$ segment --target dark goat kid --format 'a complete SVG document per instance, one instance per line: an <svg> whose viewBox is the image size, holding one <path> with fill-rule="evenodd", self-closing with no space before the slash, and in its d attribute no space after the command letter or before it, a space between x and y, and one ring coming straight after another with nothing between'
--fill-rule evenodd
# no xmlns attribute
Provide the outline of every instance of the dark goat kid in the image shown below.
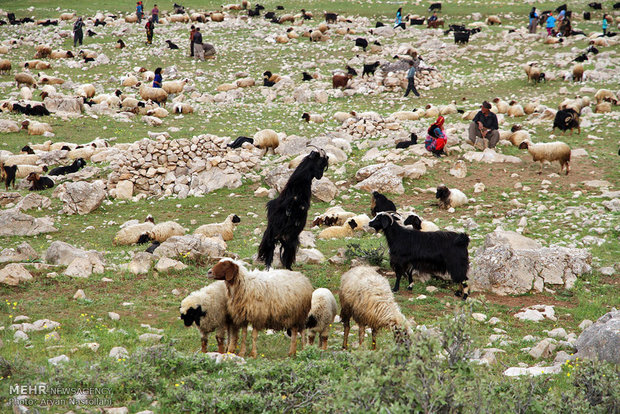
<svg viewBox="0 0 620 414"><path fill-rule="evenodd" d="M179 47L171 41L170 40L166 40L166 44L167 43L169 48L172 49L179 49Z"/></svg>
<svg viewBox="0 0 620 414"><path fill-rule="evenodd" d="M231 143L227 144L227 147L235 149L236 148L240 148L243 144L247 142L248 143L253 144L254 140L251 138L243 136L240 136Z"/></svg>
<svg viewBox="0 0 620 414"><path fill-rule="evenodd" d="M399 223L400 218L397 214L381 212L368 224L378 232L382 230L386 237L388 243L390 255L390 264L396 275L396 280L393 290L398 292L401 278L405 275L408 277L409 285L408 289L411 289L413 270L429 273L449 273L453 282L461 284L460 290L454 293L464 299L468 298L469 290L467 283L467 274L469 266L468 246L470 238L467 234L447 231L423 232L406 228Z"/></svg>
<svg viewBox="0 0 620 414"><path fill-rule="evenodd" d="M57 167L53 169L49 172L49 175L55 176L78 172L77 171L87 165L83 158L77 158L71 165L67 166Z"/></svg>
<svg viewBox="0 0 620 414"><path fill-rule="evenodd" d="M403 149L404 148L408 148L409 146L417 144L417 138L418 140L417 134L413 133L411 133L410 137L410 141L402 141L397 143L396 146L397 150L399 148Z"/></svg>
<svg viewBox="0 0 620 414"><path fill-rule="evenodd" d="M306 72L302 72L302 81L310 81L314 79L311 75Z"/></svg>
<svg viewBox="0 0 620 414"><path fill-rule="evenodd" d="M0 167L2 175L2 177L5 181L5 187L7 191L12 183L14 189L15 185L15 181L16 177L17 167L16 165L11 166L7 166L1 165Z"/></svg>
<svg viewBox="0 0 620 414"><path fill-rule="evenodd" d="M384 195L374 190L371 197L371 212L372 216L376 216L380 212L395 212L396 208L395 204Z"/></svg>
<svg viewBox="0 0 620 414"><path fill-rule="evenodd" d="M54 181L48 177L42 176L44 177L38 176L40 175L34 172L31 172L25 180L32 182L32 186L30 187L30 191L41 191L54 186Z"/></svg>
<svg viewBox="0 0 620 414"><path fill-rule="evenodd" d="M380 65L380 63L381 62L377 61L371 64L364 64L363 69L362 77L368 74L370 77L370 75L374 75L376 70Z"/></svg>
<svg viewBox="0 0 620 414"><path fill-rule="evenodd" d="M328 166L328 156L322 151L313 151L305 157L293 173L279 196L267 203L267 217L268 223L258 250L258 258L264 261L268 269L272 265L276 244L281 243L280 260L285 268L290 269L295 260L296 253L299 245L299 235L305 226L311 201L311 185L313 179L321 179Z"/></svg>
<svg viewBox="0 0 620 414"><path fill-rule="evenodd" d="M362 48L365 52L368 46L368 42L366 39L362 38L357 38L355 41L355 45Z"/></svg>

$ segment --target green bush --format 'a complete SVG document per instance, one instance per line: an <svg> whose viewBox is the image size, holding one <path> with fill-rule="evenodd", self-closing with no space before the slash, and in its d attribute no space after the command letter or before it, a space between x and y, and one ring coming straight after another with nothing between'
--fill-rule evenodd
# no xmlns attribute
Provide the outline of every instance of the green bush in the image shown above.
<svg viewBox="0 0 620 414"><path fill-rule="evenodd" d="M386 258L386 248L381 245L379 246L363 247L358 243L349 243L345 252L345 256L350 260L354 258L359 258L367 262L371 265L376 266L381 266Z"/></svg>

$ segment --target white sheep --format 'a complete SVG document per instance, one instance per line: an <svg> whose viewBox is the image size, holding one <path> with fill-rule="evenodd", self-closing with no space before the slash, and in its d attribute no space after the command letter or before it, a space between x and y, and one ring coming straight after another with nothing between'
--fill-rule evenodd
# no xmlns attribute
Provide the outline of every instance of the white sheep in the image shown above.
<svg viewBox="0 0 620 414"><path fill-rule="evenodd" d="M163 118L168 117L169 113L165 108L157 107L155 108L147 111L147 115L149 116L153 116L159 118Z"/></svg>
<svg viewBox="0 0 620 414"><path fill-rule="evenodd" d="M610 102L603 101L596 104L594 112L597 113L608 113L612 111L612 107Z"/></svg>
<svg viewBox="0 0 620 414"><path fill-rule="evenodd" d="M76 91L77 95L86 98L91 98L95 96L96 92L96 91L95 87L91 84L85 84L79 86Z"/></svg>
<svg viewBox="0 0 620 414"><path fill-rule="evenodd" d="M236 347L237 338L236 331L237 327L243 328L240 356L245 355L245 341L247 333L247 325L251 324L253 328L252 337L252 348L250 356L257 357L256 341L259 331L266 329L282 330L291 329L291 342L289 352L289 356L295 355L297 346L297 332L303 332L311 305L313 289L308 279L301 273L282 269L269 271L249 270L241 262L226 258L222 260L209 271L209 276L217 280L225 280L228 300L227 305L229 313L233 326L233 335L229 345L228 351L233 352Z"/></svg>
<svg viewBox="0 0 620 414"><path fill-rule="evenodd" d="M145 100L150 100L156 102L165 106L165 103L168 97L167 92L161 88L153 88L142 84L139 90L140 96Z"/></svg>
<svg viewBox="0 0 620 414"><path fill-rule="evenodd" d="M74 54L70 51L53 51L50 55L49 57L52 59L62 59L73 58L74 56Z"/></svg>
<svg viewBox="0 0 620 414"><path fill-rule="evenodd" d="M599 89L596 93L594 97L597 103L599 103L603 101L606 101L611 102L615 104L618 104L618 99L617 97L611 90L607 89Z"/></svg>
<svg viewBox="0 0 620 414"><path fill-rule="evenodd" d="M534 162L540 161L541 167L539 174L542 174L543 166L543 161L558 161L561 167L560 174L565 167L566 169L566 175L568 175L570 168L571 149L566 143L558 141L547 143L533 143L529 140L525 140L520 144L519 149L527 149L532 156Z"/></svg>
<svg viewBox="0 0 620 414"><path fill-rule="evenodd" d="M131 245L135 244L139 242L142 236L146 235L155 226L153 222L149 221L145 221L145 222L125 227L118 231L113 240L113 245ZM145 239L143 236L143 240Z"/></svg>
<svg viewBox="0 0 620 414"><path fill-rule="evenodd" d="M39 156L35 154L20 154L16 155L10 155L3 160L5 166L22 165L36 165L39 161Z"/></svg>
<svg viewBox="0 0 620 414"><path fill-rule="evenodd" d="M127 87L133 87L137 85L138 85L139 81L137 77L133 75L129 75L121 79L123 80L121 82L122 86Z"/></svg>
<svg viewBox="0 0 620 414"><path fill-rule="evenodd" d="M16 74L14 78L16 82L18 87L22 84L25 84L30 86L36 88L37 86L35 78L31 75L27 73L23 72L19 72L21 73Z"/></svg>
<svg viewBox="0 0 620 414"><path fill-rule="evenodd" d="M345 211L341 206L335 206L329 208L322 214L314 218L313 223L314 226L319 225L331 226L335 225L339 226L343 224L350 218L354 217L355 213Z"/></svg>
<svg viewBox="0 0 620 414"><path fill-rule="evenodd" d="M17 178L24 178L28 177L31 173L42 174L47 171L47 167L43 165L17 165L17 170L15 176Z"/></svg>
<svg viewBox="0 0 620 414"><path fill-rule="evenodd" d="M208 338L209 333L215 331L216 338L218 346L218 353L226 353L225 343L226 336L229 332L230 326L228 322L227 299L226 287L224 282L217 281L211 284L191 293L182 300L180 308L180 317L188 327L195 323L201 335L201 350L203 353L207 352Z"/></svg>
<svg viewBox="0 0 620 414"><path fill-rule="evenodd" d="M162 83L162 88L169 94L177 94L182 92L185 86L189 81L188 79L184 79L186 80L166 81Z"/></svg>
<svg viewBox="0 0 620 414"><path fill-rule="evenodd" d="M5 73L7 73L11 71L12 67L12 65L10 61L6 59L0 59L0 72Z"/></svg>
<svg viewBox="0 0 620 414"><path fill-rule="evenodd" d="M313 345L316 334L319 334L319 347L325 351L327 348L327 344L330 328L333 323L338 311L336 299L330 290L325 288L318 288L312 293L311 307L306 324L308 331L308 344Z"/></svg>
<svg viewBox="0 0 620 414"><path fill-rule="evenodd" d="M468 203L468 199L466 195L461 191L457 189L448 189L448 187L444 185L437 186L436 197L439 201L439 208L444 209L455 208L459 206L464 205Z"/></svg>
<svg viewBox="0 0 620 414"><path fill-rule="evenodd" d="M193 113L194 111L193 107L188 103L182 102L175 102L173 105L173 112L176 113L184 114Z"/></svg>
<svg viewBox="0 0 620 414"><path fill-rule="evenodd" d="M318 238L323 239L341 238L354 236L354 229L358 226L354 219L348 219L345 223L340 226L334 226L328 227L323 230L319 233Z"/></svg>
<svg viewBox="0 0 620 414"><path fill-rule="evenodd" d="M403 224L412 226L415 229L424 232L430 232L439 231L440 229L436 224L431 221L425 220L418 216L414 214L409 214Z"/></svg>
<svg viewBox="0 0 620 414"><path fill-rule="evenodd" d="M420 117L422 113L421 111L400 111L392 114L392 117L397 120L405 120L414 121L419 120Z"/></svg>
<svg viewBox="0 0 620 414"><path fill-rule="evenodd" d="M522 130L520 126L516 125L514 125L511 129L511 131L508 137L508 139L512 144L513 145L517 147L525 140L526 140L530 139L530 135L528 131Z"/></svg>
<svg viewBox="0 0 620 414"><path fill-rule="evenodd" d="M316 123L322 123L325 121L324 120L323 116L319 114L315 114L303 113L302 115L302 119L309 123L311 122Z"/></svg>
<svg viewBox="0 0 620 414"><path fill-rule="evenodd" d="M376 349L376 336L379 329L387 327L394 331L396 340L401 333L406 333L409 328L409 323L396 302L388 280L379 274L373 267L365 266L359 266L351 269L341 276L340 294L341 312L341 317L344 327L343 349L347 349L351 317L357 322L359 329L359 346L363 344L366 326L370 327L372 331L372 350Z"/></svg>
<svg viewBox="0 0 620 414"><path fill-rule="evenodd" d="M172 236L183 236L185 233L185 229L179 224L173 221L167 221L155 225L147 234L150 240L155 241L162 243Z"/></svg>
<svg viewBox="0 0 620 414"><path fill-rule="evenodd" d="M515 101L511 101L507 111L507 115L513 117L520 117L525 116L525 113L523 107Z"/></svg>
<svg viewBox="0 0 620 414"><path fill-rule="evenodd" d="M271 149L273 150L279 146L279 139L278 135L274 130L268 129L264 129L254 134L253 138L254 140L254 145L259 148L263 148L267 150Z"/></svg>
<svg viewBox="0 0 620 414"><path fill-rule="evenodd" d="M339 111L334 114L334 118L337 122L342 123L348 119L354 116L354 113L350 112L343 112Z"/></svg>
<svg viewBox="0 0 620 414"><path fill-rule="evenodd" d="M29 135L43 135L47 132L52 132L52 127L48 123L44 123L35 121L26 120L22 122L22 129L27 129Z"/></svg>
<svg viewBox="0 0 620 414"><path fill-rule="evenodd" d="M235 214L230 214L223 223L218 223L206 224L197 228L194 232L195 235L199 235L207 237L216 237L221 236L224 241L228 241L233 239L234 235L234 229L236 225L240 222L240 218Z"/></svg>

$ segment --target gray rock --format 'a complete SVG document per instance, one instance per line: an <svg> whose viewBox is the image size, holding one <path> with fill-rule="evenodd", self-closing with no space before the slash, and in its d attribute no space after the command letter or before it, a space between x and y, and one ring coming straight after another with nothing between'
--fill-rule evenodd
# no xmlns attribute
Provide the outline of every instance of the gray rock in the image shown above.
<svg viewBox="0 0 620 414"><path fill-rule="evenodd" d="M547 338L541 341L529 351L529 355L535 359L546 358L550 357L552 352L555 350L555 344L551 343Z"/></svg>
<svg viewBox="0 0 620 414"><path fill-rule="evenodd" d="M109 357L116 358L125 358L129 356L129 354L127 350L123 347L114 347L110 350L109 355Z"/></svg>
<svg viewBox="0 0 620 414"><path fill-rule="evenodd" d="M404 190L402 179L404 173L404 169L393 164L388 164L383 168L373 171L371 169L365 170L365 167L359 170L356 174L356 178L358 180L368 174L367 178L363 178L362 181L355 185L355 188L369 192L378 191L386 193L403 194Z"/></svg>
<svg viewBox="0 0 620 414"><path fill-rule="evenodd" d="M26 242L22 242L19 246L14 249L10 248L5 249L0 252L0 263L13 262L18 262L34 260L39 257L38 253Z"/></svg>
<svg viewBox="0 0 620 414"><path fill-rule="evenodd" d="M317 264L325 262L326 258L320 251L314 248L312 249L303 249L303 248L298 251L296 258L297 263L313 264Z"/></svg>
<svg viewBox="0 0 620 414"><path fill-rule="evenodd" d="M108 312L108 316L111 320L116 321L120 320L120 315L118 313L112 312Z"/></svg>
<svg viewBox="0 0 620 414"><path fill-rule="evenodd" d="M65 183L65 192L59 197L64 204L62 211L68 215L77 214L84 215L93 211L99 207L105 198L106 194L105 185L102 181L98 181L91 183L85 181L69 182Z"/></svg>
<svg viewBox="0 0 620 414"><path fill-rule="evenodd" d="M511 367L505 370L503 373L506 376L521 376L525 375L532 376L537 376L543 374L557 374L561 372L561 366L541 367L534 366L529 368L523 367Z"/></svg>
<svg viewBox="0 0 620 414"><path fill-rule="evenodd" d="M569 336L568 335L565 329L560 327L552 330L547 333L549 337L559 339L565 339Z"/></svg>
<svg viewBox="0 0 620 414"><path fill-rule="evenodd" d="M105 408L104 411L105 414L128 414L129 412L128 408L123 406L124 407L117 407Z"/></svg>
<svg viewBox="0 0 620 414"><path fill-rule="evenodd" d="M140 274L144 274L148 273L155 259L153 254L145 252L137 252L131 261L127 266L129 271L136 275Z"/></svg>
<svg viewBox="0 0 620 414"><path fill-rule="evenodd" d="M69 357L63 354L56 357L50 358L48 359L48 363L55 366L60 364L61 363L69 362Z"/></svg>
<svg viewBox="0 0 620 414"><path fill-rule="evenodd" d="M586 329L592 325L593 323L593 321L586 319L580 323L579 327L582 331Z"/></svg>
<svg viewBox="0 0 620 414"><path fill-rule="evenodd" d="M313 180L312 185L312 195L321 201L326 202L332 201L336 196L338 194L338 190L334 183L327 177L323 177L319 180Z"/></svg>
<svg viewBox="0 0 620 414"><path fill-rule="evenodd" d="M14 204L18 202L22 198L21 194L20 194L16 192L0 192L0 206L3 207L7 206L9 204Z"/></svg>
<svg viewBox="0 0 620 414"><path fill-rule="evenodd" d="M17 209L9 209L11 210L0 211L0 223L3 223L0 227L0 236L32 236L44 233L54 232L58 230L53 225L53 220L47 217L36 218L23 213Z"/></svg>
<svg viewBox="0 0 620 414"><path fill-rule="evenodd" d="M279 145L274 151L275 153L286 156L290 156L305 153L309 151L307 146L308 142L308 138L292 135L281 141Z"/></svg>
<svg viewBox="0 0 620 414"><path fill-rule="evenodd" d="M51 204L50 198L35 193L31 193L27 195L16 204L16 208L22 211L26 211L32 209L36 209L49 208Z"/></svg>
<svg viewBox="0 0 620 414"><path fill-rule="evenodd" d="M506 245L515 250L522 249L538 249L543 247L538 241L525 237L518 233L511 231L496 230L486 235L484 247L489 248L500 245Z"/></svg>
<svg viewBox="0 0 620 414"><path fill-rule="evenodd" d="M171 270L182 270L189 267L183 263L176 260L165 257L162 257L158 262L155 267L158 272L167 272Z"/></svg>
<svg viewBox="0 0 620 414"><path fill-rule="evenodd" d="M83 98L56 98L46 97L44 101L45 106L50 112L55 113L57 112L73 114L80 114L83 110Z"/></svg>
<svg viewBox="0 0 620 414"><path fill-rule="evenodd" d="M192 194L203 193L208 193L225 187L231 189L237 188L242 185L241 176L239 172L233 170L231 171L225 171L219 168L211 168L210 170L201 172L193 177L190 186L190 191Z"/></svg>
<svg viewBox="0 0 620 414"><path fill-rule="evenodd" d="M554 359L554 365L560 365L564 364L567 360L570 361L574 360L577 357L574 355L569 355L567 352L563 351L559 351Z"/></svg>
<svg viewBox="0 0 620 414"><path fill-rule="evenodd" d="M578 357L605 361L617 364L620 364L620 311L614 309L601 317L591 326L585 329L578 338L575 344Z"/></svg>
<svg viewBox="0 0 620 414"><path fill-rule="evenodd" d="M84 278L88 278L93 272L93 265L88 257L77 257L72 261L63 273L64 274L73 277Z"/></svg>
<svg viewBox="0 0 620 414"><path fill-rule="evenodd" d="M103 273L104 269L104 265L103 254L93 250L87 251L74 247L67 243L60 241L54 241L47 250L45 256L45 261L49 264L70 266L76 258L87 259L91 266L91 273Z"/></svg>
<svg viewBox="0 0 620 414"><path fill-rule="evenodd" d="M14 342L25 341L29 340L29 339L28 335L24 332L20 330L19 330L14 333Z"/></svg>
<svg viewBox="0 0 620 414"><path fill-rule="evenodd" d="M140 335L138 339L142 342L160 342L163 337L163 335L156 334L150 333L146 333L141 335Z"/></svg>
<svg viewBox="0 0 620 414"><path fill-rule="evenodd" d="M20 282L24 282L32 280L33 276L20 264L12 263L7 265L2 269L0 271L0 284L5 284L11 286L17 286Z"/></svg>

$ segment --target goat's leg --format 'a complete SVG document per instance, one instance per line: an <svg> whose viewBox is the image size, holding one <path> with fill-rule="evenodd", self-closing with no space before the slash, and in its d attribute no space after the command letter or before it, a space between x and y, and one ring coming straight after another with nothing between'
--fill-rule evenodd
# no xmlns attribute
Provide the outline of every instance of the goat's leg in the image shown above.
<svg viewBox="0 0 620 414"><path fill-rule="evenodd" d="M285 240L281 240L282 249L281 254L281 262L285 268L291 270L292 265L295 261L295 258L299 243L298 237L293 238Z"/></svg>
<svg viewBox="0 0 620 414"><path fill-rule="evenodd" d="M413 279L412 276L413 272L413 268L410 267L407 271L408 281L408 282L407 290L412 290Z"/></svg>
<svg viewBox="0 0 620 414"><path fill-rule="evenodd" d="M392 268L394 269L396 276L396 281L394 286L392 290L393 292L397 292L399 289L400 284L400 280L402 276L402 270L400 266L398 265L393 265Z"/></svg>

